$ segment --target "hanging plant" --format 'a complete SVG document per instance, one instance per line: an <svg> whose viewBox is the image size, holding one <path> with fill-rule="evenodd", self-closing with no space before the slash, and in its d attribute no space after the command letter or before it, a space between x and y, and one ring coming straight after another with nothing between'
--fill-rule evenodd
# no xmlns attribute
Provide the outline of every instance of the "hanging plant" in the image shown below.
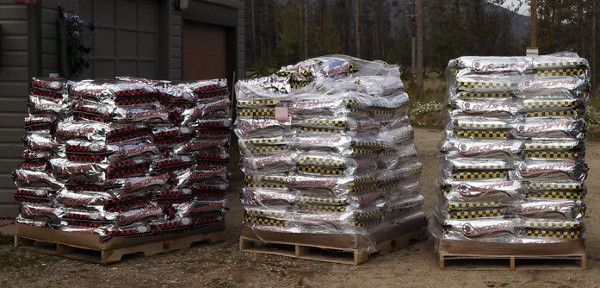
<svg viewBox="0 0 600 288"><path fill-rule="evenodd" d="M59 30L64 38L65 45L61 45L64 47L61 52L67 54L62 56L61 66L69 66L67 67L61 67L63 76L69 77L79 75L84 68L88 68L90 64L85 57L91 52L91 47L85 46L84 42L86 35L84 28L92 30L95 28L93 24L85 25L85 22L76 14L67 12L59 6Z"/></svg>

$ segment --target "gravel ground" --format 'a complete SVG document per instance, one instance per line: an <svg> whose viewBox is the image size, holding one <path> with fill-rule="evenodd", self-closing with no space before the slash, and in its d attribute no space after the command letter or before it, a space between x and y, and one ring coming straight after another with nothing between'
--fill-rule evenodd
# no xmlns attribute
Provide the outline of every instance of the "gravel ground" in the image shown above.
<svg viewBox="0 0 600 288"><path fill-rule="evenodd" d="M600 143L590 142L587 146L587 160L591 169L588 179L587 214L586 218L588 266L587 270L551 271L463 271L438 269L432 241L419 242L391 254L375 257L366 263L358 266L350 266L293 259L284 257L240 252L237 245L242 216L242 211L237 192L228 193L230 210L227 219L227 240L223 243L212 245L202 245L168 254L128 259L118 264L103 266L75 261L18 250L0 241L0 287L131 287L342 287L524 287L600 287L600 246L598 217L600 212L598 190L600 183L598 178ZM422 175L422 192L427 200L425 207L427 212L431 211L435 194L434 188L437 171L435 156L437 144L442 134L439 130L416 129L416 142L424 168ZM234 189L241 187L241 178L236 174Z"/></svg>

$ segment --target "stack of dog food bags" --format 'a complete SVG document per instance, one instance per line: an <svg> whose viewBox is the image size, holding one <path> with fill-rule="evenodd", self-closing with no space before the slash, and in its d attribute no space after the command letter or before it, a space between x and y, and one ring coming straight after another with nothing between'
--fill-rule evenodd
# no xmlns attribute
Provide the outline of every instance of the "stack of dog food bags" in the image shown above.
<svg viewBox="0 0 600 288"><path fill-rule="evenodd" d="M165 173L171 173L175 187L166 191L160 191L156 196L159 205L169 207L171 204L176 215L203 215L200 219L195 219L195 225L202 225L222 222L225 205L225 193L228 186L227 164L229 159L227 150L231 140L231 103L229 99L229 92L226 79L214 79L210 80L173 84L156 82L154 86L158 89L160 96L160 102L169 109L174 126L170 125L157 126L152 129L152 133L156 142L160 148L168 157L154 163L153 168Z"/></svg>
<svg viewBox="0 0 600 288"><path fill-rule="evenodd" d="M17 188L14 197L20 204L20 214L17 218L17 222L38 226L46 226L50 223L59 221L60 211L55 201L55 195L64 185L61 181L55 178L51 171L50 160L65 158L65 147L57 142L54 136L57 122L65 118L69 112L69 107L67 97L65 93L67 81L59 78L33 78L31 82L28 104L29 115L25 119L25 135L23 139L25 147L22 164L14 171L13 175Z"/></svg>
<svg viewBox="0 0 600 288"><path fill-rule="evenodd" d="M423 216L422 207L423 198L419 193L419 175L421 168L413 142L413 132L404 107L408 101L408 96L403 90L398 67L380 62L371 62L345 56L323 56L281 68L278 72L268 77L239 81L236 86L237 104L237 117L235 131L239 139L242 167L247 179L242 201L245 209L245 227L269 232L362 235L370 236L372 232L387 229ZM369 247L376 243L362 243Z"/></svg>
<svg viewBox="0 0 600 288"><path fill-rule="evenodd" d="M67 231L97 234L104 237L142 235L188 230L209 225L222 226L225 205L224 192L227 186L226 162L228 158L224 148L229 144L230 109L226 79L174 84L168 82L129 78L122 78L115 80L87 80L70 83L63 91L64 107L49 136L54 153L42 173L51 180L44 181L44 185L52 184L51 209L36 209L23 205L19 219L45 220L40 226L50 226ZM15 171L17 187L29 183L21 181L20 170ZM30 114L35 113L34 106L30 104Z"/></svg>
<svg viewBox="0 0 600 288"><path fill-rule="evenodd" d="M547 243L566 242L582 238L585 207L583 200L586 193L584 182L588 168L584 161L584 144L585 136L583 115L590 88L589 79L590 73L587 61L572 53L561 53L552 55L529 57L462 57L448 62L448 113L444 137L441 143L442 158L440 163L441 179L438 205L434 212L433 229L440 239L484 241L506 243Z"/></svg>

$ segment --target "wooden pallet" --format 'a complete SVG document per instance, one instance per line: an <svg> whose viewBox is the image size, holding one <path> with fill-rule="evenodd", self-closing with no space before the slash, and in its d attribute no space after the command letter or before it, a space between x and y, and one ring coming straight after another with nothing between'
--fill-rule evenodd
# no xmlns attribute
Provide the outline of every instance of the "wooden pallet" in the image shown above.
<svg viewBox="0 0 600 288"><path fill-rule="evenodd" d="M60 231L53 231L50 229L30 227L24 228L29 231L31 228L48 230L50 237L44 236L31 235L31 233L18 233L23 230L23 227L18 227L15 236L15 247L76 260L102 264L108 264L122 261L124 256L148 256L192 247L195 243L215 243L225 241L225 231L221 229L217 231L212 231L203 233L196 231L188 231L187 233L132 237L128 238L120 237L113 238L100 245L92 239L98 235L68 235L68 237L54 237L63 233L78 234ZM71 239L80 237L75 242ZM92 240L86 242L86 239Z"/></svg>
<svg viewBox="0 0 600 288"><path fill-rule="evenodd" d="M561 270L586 269L586 255L557 255L553 256L509 255L490 255L486 256L478 255L455 255L439 254L439 265L442 269L446 268L460 270Z"/></svg>
<svg viewBox="0 0 600 288"><path fill-rule="evenodd" d="M412 231L388 240L377 242L374 253L369 253L363 249L334 247L334 241L331 246L327 245L313 245L305 243L301 244L283 241L274 241L254 238L252 237L241 236L239 244L241 251L266 254L271 254L295 258L343 264L358 265L367 261L370 256L377 254L387 254L408 246L412 241L422 241L427 239L427 233L425 227Z"/></svg>
<svg viewBox="0 0 600 288"><path fill-rule="evenodd" d="M438 256L438 264L441 269L472 270L561 270L586 269L586 255L583 241L574 241L571 243L562 245L557 243L547 244L516 244L494 243L485 243L474 241L441 240L436 243L436 248Z"/></svg>

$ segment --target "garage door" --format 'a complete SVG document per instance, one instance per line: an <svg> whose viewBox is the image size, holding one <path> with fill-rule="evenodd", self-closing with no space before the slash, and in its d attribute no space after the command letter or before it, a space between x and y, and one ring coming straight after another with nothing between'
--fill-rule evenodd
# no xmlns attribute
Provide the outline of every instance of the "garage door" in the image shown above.
<svg viewBox="0 0 600 288"><path fill-rule="evenodd" d="M89 19L96 26L89 43L92 48L90 60L91 67L84 73L83 78L111 78L118 75L123 75L156 78L158 74L158 39L159 17L159 0L79 0L78 5L78 10L83 19Z"/></svg>
<svg viewBox="0 0 600 288"><path fill-rule="evenodd" d="M227 51L226 42L226 31L225 27L221 26L206 24L193 21L184 21L183 46L183 76L184 80L204 79L215 78L224 78L226 74L227 61L226 56Z"/></svg>

